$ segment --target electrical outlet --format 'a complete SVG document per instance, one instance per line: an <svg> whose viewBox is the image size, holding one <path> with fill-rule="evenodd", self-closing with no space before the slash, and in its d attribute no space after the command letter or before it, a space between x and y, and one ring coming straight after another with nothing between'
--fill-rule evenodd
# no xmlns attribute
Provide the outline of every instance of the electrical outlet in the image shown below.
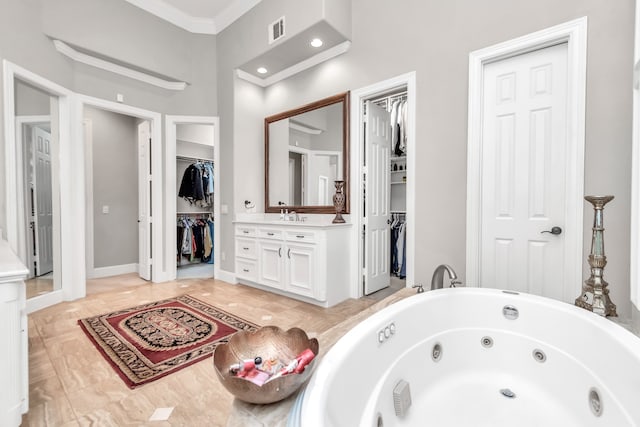
<svg viewBox="0 0 640 427"><path fill-rule="evenodd" d="M226 260L226 254L223 250L223 252L221 252L221 260L224 261Z"/></svg>

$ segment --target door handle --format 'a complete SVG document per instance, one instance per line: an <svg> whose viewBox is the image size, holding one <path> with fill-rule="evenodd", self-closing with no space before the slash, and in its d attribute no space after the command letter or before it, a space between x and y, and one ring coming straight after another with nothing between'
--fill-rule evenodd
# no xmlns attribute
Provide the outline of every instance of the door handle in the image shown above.
<svg viewBox="0 0 640 427"><path fill-rule="evenodd" d="M555 226L550 229L552 230L547 230L541 231L541 234L545 233L549 233L554 235L558 235L562 233L562 229L560 227L556 226Z"/></svg>

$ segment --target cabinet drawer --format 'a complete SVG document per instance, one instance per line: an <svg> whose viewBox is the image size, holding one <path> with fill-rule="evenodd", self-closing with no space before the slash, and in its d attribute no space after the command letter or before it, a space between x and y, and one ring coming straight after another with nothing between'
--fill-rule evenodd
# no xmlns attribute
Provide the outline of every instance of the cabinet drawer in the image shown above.
<svg viewBox="0 0 640 427"><path fill-rule="evenodd" d="M257 282L257 261L253 260L243 259L236 258L236 276L239 278Z"/></svg>
<svg viewBox="0 0 640 427"><path fill-rule="evenodd" d="M257 233L257 228L254 226L237 225L236 228L236 236L251 237L256 237Z"/></svg>
<svg viewBox="0 0 640 427"><path fill-rule="evenodd" d="M278 229L266 228L260 228L258 231L258 236L263 239L283 240L284 239L284 235L283 230Z"/></svg>
<svg viewBox="0 0 640 427"><path fill-rule="evenodd" d="M257 256L256 241L255 239L250 239L236 238L236 257L242 257L247 258L256 259Z"/></svg>
<svg viewBox="0 0 640 427"><path fill-rule="evenodd" d="M292 242L298 242L315 243L317 240L317 236L314 231L304 230L287 230L286 235L286 240Z"/></svg>

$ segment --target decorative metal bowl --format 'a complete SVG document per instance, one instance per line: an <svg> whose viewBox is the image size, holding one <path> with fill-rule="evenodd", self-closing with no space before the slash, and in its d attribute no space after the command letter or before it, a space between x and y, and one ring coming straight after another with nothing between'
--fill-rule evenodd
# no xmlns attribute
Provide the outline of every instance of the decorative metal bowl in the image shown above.
<svg viewBox="0 0 640 427"><path fill-rule="evenodd" d="M317 357L319 349L318 339L309 339L306 333L300 328L292 328L286 331L276 326L265 326L254 332L239 331L232 335L227 344L219 344L214 352L214 365L217 376L225 388L237 398L243 401L256 404L266 404L276 402L286 398L295 392L311 375L315 363L315 357L301 373L292 373L271 380L261 385L256 384L244 378L238 377L229 370L231 366L243 360L253 359L258 356L265 360L275 358L285 361L294 360L303 350L310 349Z"/></svg>

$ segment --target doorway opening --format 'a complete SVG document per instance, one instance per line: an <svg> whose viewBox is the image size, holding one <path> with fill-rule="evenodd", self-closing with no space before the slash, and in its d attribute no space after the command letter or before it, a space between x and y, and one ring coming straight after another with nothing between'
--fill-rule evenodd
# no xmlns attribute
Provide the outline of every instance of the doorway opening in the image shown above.
<svg viewBox="0 0 640 427"><path fill-rule="evenodd" d="M212 278L220 276L220 174L216 162L219 157L219 121L218 117L200 116L167 116L165 125L166 145L166 158L167 218L176 218L175 222L167 220L165 234L169 243L165 256L167 260L167 275L170 281L179 278Z"/></svg>
<svg viewBox="0 0 640 427"><path fill-rule="evenodd" d="M59 189L64 188L76 189L76 184L71 178L70 171L61 166L64 161L73 156L69 117L72 92L61 86L6 60L3 60L5 170L6 174L6 225L5 236L12 250L16 253L23 264L30 267L31 277L48 275L45 286L30 289L26 307L28 313L78 295L77 282L78 273L73 269L75 250L63 251L62 236L69 232L75 207ZM40 213L31 197L31 185L36 185L37 176L40 186ZM36 129L40 129L42 133L40 156L33 154L37 149ZM31 222L38 229L32 232ZM39 195L34 186L34 198ZM36 175L39 161L41 170ZM36 137L35 151L32 141ZM34 252L34 244L39 245Z"/></svg>
<svg viewBox="0 0 640 427"><path fill-rule="evenodd" d="M24 203L22 211L24 215L22 220L25 227L24 234L26 238L26 265L29 270L28 278L25 282L27 299L54 291L53 262L53 193L52 158L53 142L50 117L47 111L47 115L20 115L16 117L16 139L19 145L19 157L21 176L22 199ZM25 89L17 90L19 103L23 95ZM48 99L42 104L49 111ZM16 85L18 89L22 83L18 81Z"/></svg>
<svg viewBox="0 0 640 427"><path fill-rule="evenodd" d="M351 292L356 297L372 294L385 296L414 283L414 270L415 234L411 232L415 206L415 73L411 72L352 92L351 117L352 141L356 141L351 152L352 166L351 184L352 214L358 225L354 231L354 247L359 248L352 264L358 266L355 272L357 285Z"/></svg>
<svg viewBox="0 0 640 427"><path fill-rule="evenodd" d="M149 226L151 211L148 194L152 189L150 166L150 121L144 118L116 112L86 104L83 109L83 127L85 154L87 249L87 278L92 279L132 273L137 273L143 280L151 280L150 233Z"/></svg>

